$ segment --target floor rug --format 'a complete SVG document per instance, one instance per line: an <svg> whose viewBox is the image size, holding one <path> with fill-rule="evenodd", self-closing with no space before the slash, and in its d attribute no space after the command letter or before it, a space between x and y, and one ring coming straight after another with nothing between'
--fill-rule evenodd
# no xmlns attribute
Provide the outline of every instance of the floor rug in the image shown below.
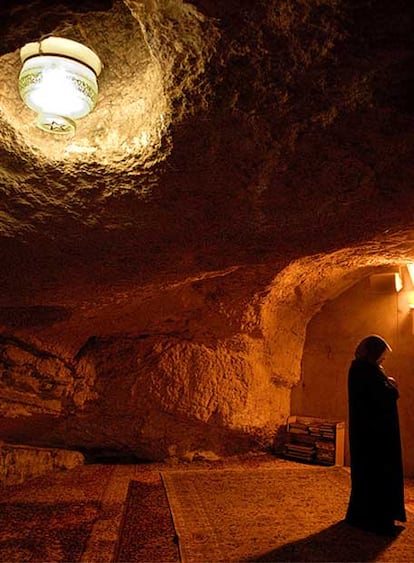
<svg viewBox="0 0 414 563"><path fill-rule="evenodd" d="M291 562L320 561L338 562L373 561L413 562L414 544L414 529L410 523L406 523L405 528L396 539L383 538L355 529L343 522L349 495L349 473L338 467L310 467L299 464L292 469L241 469L169 471L161 472L167 493L178 538L182 563L208 563L254 561L287 561Z"/></svg>
<svg viewBox="0 0 414 563"><path fill-rule="evenodd" d="M25 502L0 502L0 561L9 563L25 561L42 562L75 562L80 560L95 521L99 516L100 510L99 503L91 501L61 502L56 501L52 503L33 502L29 499Z"/></svg>
<svg viewBox="0 0 414 563"><path fill-rule="evenodd" d="M179 556L175 532L168 503L162 483L148 483L132 480L129 484L117 549L114 558L115 562L179 563Z"/></svg>

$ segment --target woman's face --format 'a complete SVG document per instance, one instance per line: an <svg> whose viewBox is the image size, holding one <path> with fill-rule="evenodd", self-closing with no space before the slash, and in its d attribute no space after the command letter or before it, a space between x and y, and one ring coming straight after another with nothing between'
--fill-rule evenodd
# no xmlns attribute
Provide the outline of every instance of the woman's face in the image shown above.
<svg viewBox="0 0 414 563"><path fill-rule="evenodd" d="M384 361L386 358L388 354L388 350L386 349L381 355L378 359L376 363L378 364L376 365L381 365Z"/></svg>

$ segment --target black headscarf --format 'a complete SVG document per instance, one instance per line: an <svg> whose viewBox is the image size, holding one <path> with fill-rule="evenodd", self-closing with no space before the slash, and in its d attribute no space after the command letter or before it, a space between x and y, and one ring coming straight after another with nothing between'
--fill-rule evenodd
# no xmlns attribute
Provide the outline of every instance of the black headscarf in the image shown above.
<svg viewBox="0 0 414 563"><path fill-rule="evenodd" d="M386 350L392 351L390 345L381 337L377 335L370 335L362 340L357 347L355 351L355 359L363 359L367 360L372 363L377 363L379 359Z"/></svg>

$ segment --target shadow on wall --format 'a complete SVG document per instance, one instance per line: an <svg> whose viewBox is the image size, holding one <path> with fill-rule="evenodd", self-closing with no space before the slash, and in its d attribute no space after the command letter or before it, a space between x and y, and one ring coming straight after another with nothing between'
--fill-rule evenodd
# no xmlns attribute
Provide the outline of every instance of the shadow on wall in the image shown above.
<svg viewBox="0 0 414 563"><path fill-rule="evenodd" d="M263 446L260 441L260 437L239 431L216 426L174 414L155 412L153 421L158 421L163 431L158 441L154 439L146 439L142 435L142 421L132 415L126 418L115 412L108 416L91 406L91 410L80 415L64 413L60 416L41 414L9 418L0 416L0 435L6 444L26 445L34 447L63 448L81 452L88 464L99 463L112 464L137 463L162 460L168 458L187 461L207 460L215 461L222 457L262 450ZM178 445L171 446L172 442Z"/></svg>
<svg viewBox="0 0 414 563"><path fill-rule="evenodd" d="M57 306L31 306L27 307L19 306L8 306L6 307L0 307L0 325L5 325L10 329L36 327L42 327L46 326L69 319L72 313L69 309Z"/></svg>

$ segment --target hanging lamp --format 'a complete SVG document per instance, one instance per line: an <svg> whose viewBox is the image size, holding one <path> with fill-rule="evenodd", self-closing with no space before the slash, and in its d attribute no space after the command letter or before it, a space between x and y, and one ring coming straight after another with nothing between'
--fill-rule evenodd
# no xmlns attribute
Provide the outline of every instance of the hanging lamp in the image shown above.
<svg viewBox="0 0 414 563"><path fill-rule="evenodd" d="M20 51L20 57L23 65L19 75L19 90L21 97L27 106L38 114L34 123L44 131L60 134L74 133L76 129L76 120L86 116L93 110L97 102L98 94L98 84L97 80L102 68L102 64L97 54L89 48L78 42L69 39L51 36L37 42L27 43Z"/></svg>

